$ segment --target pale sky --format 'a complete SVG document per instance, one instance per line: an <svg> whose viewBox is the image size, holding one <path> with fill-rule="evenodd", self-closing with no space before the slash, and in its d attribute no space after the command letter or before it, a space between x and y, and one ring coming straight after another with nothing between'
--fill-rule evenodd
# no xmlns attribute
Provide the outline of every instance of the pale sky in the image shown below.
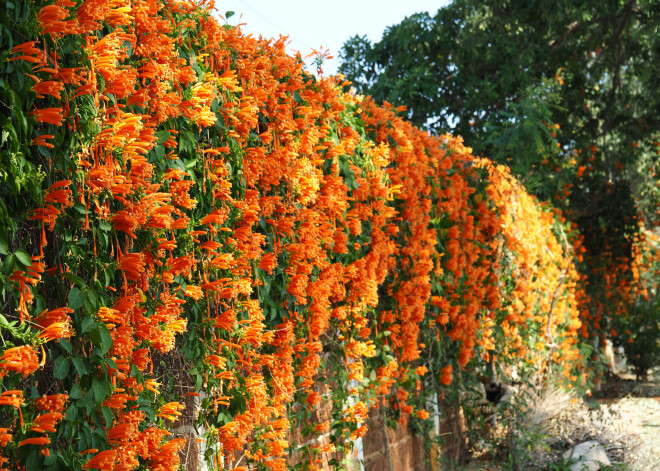
<svg viewBox="0 0 660 471"><path fill-rule="evenodd" d="M339 52L344 42L354 35L367 35L372 42L380 40L383 32L387 26L395 25L408 16L421 11L428 11L434 14L438 9L447 4L449 0L335 0L327 1L305 0L216 0L215 5L219 13L224 16L226 11L234 11L235 15L227 20L231 24L246 23L241 28L246 33L251 33L255 36L274 37L285 34L290 40L289 47L290 51L300 51L304 57L314 49L328 49L335 58L325 62L323 67L325 76L337 73Z"/></svg>

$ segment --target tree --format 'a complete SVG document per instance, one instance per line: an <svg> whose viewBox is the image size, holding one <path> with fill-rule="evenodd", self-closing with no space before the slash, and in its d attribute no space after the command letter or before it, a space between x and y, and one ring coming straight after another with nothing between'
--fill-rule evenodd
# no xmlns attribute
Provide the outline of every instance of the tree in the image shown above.
<svg viewBox="0 0 660 471"><path fill-rule="evenodd" d="M432 132L460 134L475 152L509 165L533 193L560 205L582 231L593 278L596 265L608 266L630 258L641 211L648 223L658 220L658 189L656 173L660 142L660 103L658 66L660 57L660 3L650 0L569 1L561 0L483 2L475 0L456 0L433 15L418 13L387 29L381 41L373 44L365 37L354 36L343 46L341 71L359 92L397 105L407 105L410 120Z"/></svg>

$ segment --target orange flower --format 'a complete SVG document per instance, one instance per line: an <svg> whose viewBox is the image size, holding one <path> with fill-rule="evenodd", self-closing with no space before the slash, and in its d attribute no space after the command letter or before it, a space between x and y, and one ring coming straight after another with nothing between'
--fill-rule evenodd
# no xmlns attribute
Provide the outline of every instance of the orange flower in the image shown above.
<svg viewBox="0 0 660 471"><path fill-rule="evenodd" d="M453 370L451 365L448 365L441 370L440 377L440 382L445 385L447 386L451 384L452 380L452 372Z"/></svg>
<svg viewBox="0 0 660 471"><path fill-rule="evenodd" d="M316 391L310 390L311 391L307 391L306 402L309 406L314 407L321 402L321 398L320 394Z"/></svg>
<svg viewBox="0 0 660 471"><path fill-rule="evenodd" d="M124 409L126 402L131 400L135 400L138 398L135 396L130 396L122 391L124 390L120 388L111 397L104 400L103 406L109 407L115 409Z"/></svg>
<svg viewBox="0 0 660 471"><path fill-rule="evenodd" d="M106 435L108 443L115 445L118 445L122 443L128 443L134 435L136 431L135 425L131 423L121 423L116 425L107 431Z"/></svg>
<svg viewBox="0 0 660 471"><path fill-rule="evenodd" d="M180 458L179 460L179 453L185 445L186 439L182 438L178 438L169 441L160 446L156 452L152 455L151 460L154 469L158 469L175 471L175 470L179 469Z"/></svg>
<svg viewBox="0 0 660 471"><path fill-rule="evenodd" d="M42 52L40 49L34 47L37 41L29 41L15 46L11 51L12 54L19 52L21 52L24 54L36 54Z"/></svg>
<svg viewBox="0 0 660 471"><path fill-rule="evenodd" d="M24 440L20 442L18 446L21 447L25 445L31 444L40 445L47 445L51 443L50 439L47 437L36 437L34 438L29 438Z"/></svg>
<svg viewBox="0 0 660 471"><path fill-rule="evenodd" d="M137 367L139 371L144 371L151 360L149 354L149 349L138 349L133 352L132 356L132 360L133 364Z"/></svg>
<svg viewBox="0 0 660 471"><path fill-rule="evenodd" d="M185 409L185 406L176 402L171 402L162 406L157 415L157 417L162 417L172 422L176 421L181 414L182 413L178 411Z"/></svg>
<svg viewBox="0 0 660 471"><path fill-rule="evenodd" d="M53 139L55 135L48 135L44 134L32 139L30 145L40 145L46 147L50 149L54 148L54 145L46 141L48 139Z"/></svg>
<svg viewBox="0 0 660 471"><path fill-rule="evenodd" d="M46 266L41 262L39 262L40 256L31 257L32 266L27 268L27 273L21 270L17 270L7 279L10 281L18 282L19 300L17 311L19 313L21 322L29 315L28 311L28 307L32 302L34 298L33 292L28 285L36 286L39 282L41 278L41 274Z"/></svg>
<svg viewBox="0 0 660 471"><path fill-rule="evenodd" d="M217 355L209 355L206 359L205 361L209 364L214 366L220 369L225 369L226 365L226 358L221 357Z"/></svg>
<svg viewBox="0 0 660 471"><path fill-rule="evenodd" d="M12 407L17 410L20 410L20 406L24 403L23 395L23 391L17 390L10 390L0 393L0 405L8 405Z"/></svg>
<svg viewBox="0 0 660 471"><path fill-rule="evenodd" d="M26 346L13 347L6 350L0 358L0 379L5 375L7 371L13 371L21 374L25 377L37 370L39 367L39 362L38 357L34 349L34 347L25 345Z"/></svg>
<svg viewBox="0 0 660 471"><path fill-rule="evenodd" d="M72 193L67 187L71 184L71 180L61 180L52 185L45 191L46 195L44 199L44 203L59 203L65 206L70 206L73 204L71 199Z"/></svg>
<svg viewBox="0 0 660 471"><path fill-rule="evenodd" d="M184 296L190 297L197 301L203 297L203 293L202 289L198 286L188 284L190 285L186 285Z"/></svg>
<svg viewBox="0 0 660 471"><path fill-rule="evenodd" d="M41 433L50 432L56 432L55 425L63 418L63 414L58 412L49 412L42 414L35 418L29 431L33 431Z"/></svg>
<svg viewBox="0 0 660 471"><path fill-rule="evenodd" d="M56 220L58 215L61 214L61 211L55 207L48 204L43 207L34 209L30 213L32 214L27 218L30 220L41 220L44 224L48 224L51 231L54 230Z"/></svg>
<svg viewBox="0 0 660 471"><path fill-rule="evenodd" d="M276 254L272 253L265 253L262 257L260 262L258 266L259 268L265 270L269 274L271 274L273 270L277 265L277 258Z"/></svg>
<svg viewBox="0 0 660 471"><path fill-rule="evenodd" d="M144 254L140 253L130 253L123 256L118 264L118 268L123 271L128 279L132 281L136 281L140 280L141 273L145 272L145 259Z"/></svg>
<svg viewBox="0 0 660 471"><path fill-rule="evenodd" d="M67 401L69 396L66 394L55 394L53 395L45 395L39 398L35 399L34 402L38 410L52 412L62 412Z"/></svg>
<svg viewBox="0 0 660 471"><path fill-rule="evenodd" d="M38 122L42 122L55 125L60 126L62 125L63 115L62 116L63 110L61 107L50 107L52 108L39 109L35 108L31 113L35 118Z"/></svg>
<svg viewBox="0 0 660 471"><path fill-rule="evenodd" d="M8 443L12 441L13 436L9 432L10 428L0 428L0 447L5 447Z"/></svg>
<svg viewBox="0 0 660 471"><path fill-rule="evenodd" d="M145 383L146 389L152 392L157 395L159 396L160 392L157 388L161 385L154 379L148 379Z"/></svg>
<svg viewBox="0 0 660 471"><path fill-rule="evenodd" d="M232 330L237 322L237 317L235 311L232 309L228 309L221 314L215 318L215 322L214 323L215 327L227 330Z"/></svg>
<svg viewBox="0 0 660 471"><path fill-rule="evenodd" d="M33 90L37 93L37 98L44 98L44 95L49 95L59 100L61 99L60 93L64 87L63 83L58 81L45 81L37 83L33 86Z"/></svg>
<svg viewBox="0 0 660 471"><path fill-rule="evenodd" d="M29 41L14 47L11 52L12 54L20 52L23 55L13 57L8 59L9 61L18 60L24 60L36 64L45 64L45 55L42 50L35 47L37 41Z"/></svg>
<svg viewBox="0 0 660 471"><path fill-rule="evenodd" d="M119 210L112 215L110 219L114 226L116 230L122 231L134 239L136 238L134 231L140 227L140 224L136 215L128 211L124 210Z"/></svg>
<svg viewBox="0 0 660 471"><path fill-rule="evenodd" d="M70 338L72 334L72 330L69 322L57 322L49 325L48 327L44 328L38 336L38 338L47 342L54 340L58 340L64 338Z"/></svg>
<svg viewBox="0 0 660 471"><path fill-rule="evenodd" d="M96 468L97 469L110 471L114 469L114 465L117 457L117 450L112 449L99 452L93 457L84 465L84 469Z"/></svg>

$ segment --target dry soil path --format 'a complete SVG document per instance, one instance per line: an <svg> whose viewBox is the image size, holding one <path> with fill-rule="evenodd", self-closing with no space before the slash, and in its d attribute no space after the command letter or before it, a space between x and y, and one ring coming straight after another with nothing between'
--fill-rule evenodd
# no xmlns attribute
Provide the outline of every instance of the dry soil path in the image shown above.
<svg viewBox="0 0 660 471"><path fill-rule="evenodd" d="M623 417L629 418L629 430L623 430L638 437L637 447L627 455L625 461L630 467L632 471L660 470L660 382L656 381L641 383L628 381L608 385L618 397L600 404L602 408L618 409Z"/></svg>

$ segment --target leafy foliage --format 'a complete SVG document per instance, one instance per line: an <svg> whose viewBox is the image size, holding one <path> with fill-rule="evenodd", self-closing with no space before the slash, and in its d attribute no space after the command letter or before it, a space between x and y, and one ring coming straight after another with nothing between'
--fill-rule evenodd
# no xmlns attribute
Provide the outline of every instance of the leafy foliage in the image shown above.
<svg viewBox="0 0 660 471"><path fill-rule="evenodd" d="M636 374L639 379L646 379L650 369L660 365L660 311L657 300L658 294L658 287L657 280L660 275L660 246L658 236L651 231L643 231L636 247L634 270L638 275L638 282L631 300L625 311L619 316L615 317L612 321L613 341L615 346L623 347L627 359L632 365Z"/></svg>

